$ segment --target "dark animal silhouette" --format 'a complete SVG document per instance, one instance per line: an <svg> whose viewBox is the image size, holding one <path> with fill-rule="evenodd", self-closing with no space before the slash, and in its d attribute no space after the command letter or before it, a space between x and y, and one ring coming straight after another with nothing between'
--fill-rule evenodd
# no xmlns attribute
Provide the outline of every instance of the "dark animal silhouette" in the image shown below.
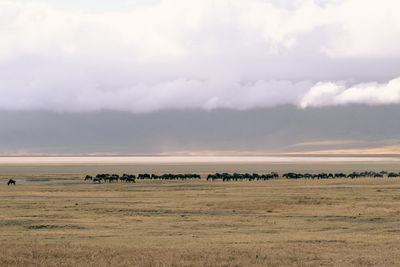
<svg viewBox="0 0 400 267"><path fill-rule="evenodd" d="M273 172L261 174L255 173L221 173L209 174L206 178L207 181L211 180L213 181L217 180L226 182L231 181L255 181L275 179L282 177L288 179L324 179L347 178L351 178L351 179L368 177L375 178L393 178L400 177L400 172L389 172L383 171L379 172L371 171L358 172L354 171L351 173L335 173L331 172L311 173L298 173L292 172L284 173L281 177L277 172ZM110 182L110 183L119 181L136 183L134 182L147 179L152 180L178 180L197 179L201 179L200 175L191 173L179 174L175 174L167 173L158 175L154 174L142 173L137 175L124 173L122 176L115 174L98 174L94 177L87 175L84 180L91 180L95 183Z"/></svg>
<svg viewBox="0 0 400 267"><path fill-rule="evenodd" d="M10 184L15 185L16 183L16 181L12 179L9 179L8 183L7 183L9 187Z"/></svg>
<svg viewBox="0 0 400 267"><path fill-rule="evenodd" d="M101 178L97 177L96 177L95 178L94 177L92 181L94 182L92 183L101 183Z"/></svg>

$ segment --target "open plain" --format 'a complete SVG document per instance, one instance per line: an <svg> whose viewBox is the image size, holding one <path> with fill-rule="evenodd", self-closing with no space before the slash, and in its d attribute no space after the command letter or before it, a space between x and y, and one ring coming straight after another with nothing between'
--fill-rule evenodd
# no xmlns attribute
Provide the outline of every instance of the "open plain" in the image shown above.
<svg viewBox="0 0 400 267"><path fill-rule="evenodd" d="M204 176L213 172L263 172L305 171L309 172L326 171L351 171L374 170L400 171L400 166L396 160L371 161L297 162L188 163L84 164L71 163L65 164L0 164L0 266L258 266L301 266L320 265L331 266L400 265L400 178L348 178L317 180L307 179L291 180L283 178L265 181L242 181L238 182L206 181ZM182 181L162 181L146 180L133 183L109 183L95 184L83 180L84 175L104 172L119 173L127 172L136 173L147 172L153 173L176 173L195 172L202 175L202 180ZM8 177L17 180L16 186L6 186Z"/></svg>

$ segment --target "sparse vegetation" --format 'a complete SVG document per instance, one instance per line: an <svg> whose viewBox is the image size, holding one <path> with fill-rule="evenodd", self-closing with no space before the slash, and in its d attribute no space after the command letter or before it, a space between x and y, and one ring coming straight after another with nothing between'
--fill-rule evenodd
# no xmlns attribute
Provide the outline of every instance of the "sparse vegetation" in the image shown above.
<svg viewBox="0 0 400 267"><path fill-rule="evenodd" d="M211 182L204 180L145 180L135 183L118 183L96 184L84 182L81 174L49 175L16 175L12 177L18 182L15 187L8 187L6 177L1 178L0 191L0 265L5 266L111 266L251 266L280 265L288 266L331 265L361 266L366 265L397 265L400 260L399 228L400 200L399 193L400 179L382 178L347 179L343 178L315 180L309 179L273 179L269 181L242 181L227 183L218 180Z"/></svg>

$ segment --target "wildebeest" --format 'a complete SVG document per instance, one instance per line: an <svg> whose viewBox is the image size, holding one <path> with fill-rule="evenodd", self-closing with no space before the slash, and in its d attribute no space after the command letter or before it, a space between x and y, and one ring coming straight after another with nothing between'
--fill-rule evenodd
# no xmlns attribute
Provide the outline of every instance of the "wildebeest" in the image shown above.
<svg viewBox="0 0 400 267"><path fill-rule="evenodd" d="M144 173L146 174L139 174L138 177L139 180L147 179L151 179L151 178L150 174Z"/></svg>
<svg viewBox="0 0 400 267"><path fill-rule="evenodd" d="M9 179L8 183L7 183L9 187L10 184L15 185L16 183L16 181L12 179Z"/></svg>
<svg viewBox="0 0 400 267"><path fill-rule="evenodd" d="M97 177L93 178L93 183L101 183L101 178L100 177Z"/></svg>
<svg viewBox="0 0 400 267"><path fill-rule="evenodd" d="M136 180L143 180L147 179L152 180L176 180L197 179L201 179L200 175L188 173L184 174L175 174L167 173L158 175L143 173L137 175L139 176L124 173L122 176L115 174L98 174L94 177L87 175L84 180L91 180L95 183L121 181L135 183ZM312 173L298 173L292 172L284 173L281 177L288 179L299 179L303 178L308 179L323 179L346 178L352 178L350 179L367 177L380 178L387 177L389 178L400 177L400 173L383 171L379 172L371 171L356 172L354 171L348 174L342 173L325 172L310 174ZM254 181L275 179L280 177L279 173L273 172L264 174L252 173L235 173L231 174L227 173L221 173L209 174L205 180L237 181L244 181L242 180Z"/></svg>
<svg viewBox="0 0 400 267"><path fill-rule="evenodd" d="M124 173L120 178L121 181L130 182L135 183L136 176L134 175L126 174Z"/></svg>

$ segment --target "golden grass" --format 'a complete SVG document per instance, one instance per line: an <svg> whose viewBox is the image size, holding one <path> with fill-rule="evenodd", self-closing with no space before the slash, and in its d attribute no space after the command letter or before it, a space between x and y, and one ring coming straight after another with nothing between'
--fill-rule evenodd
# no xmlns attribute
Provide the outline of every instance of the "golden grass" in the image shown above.
<svg viewBox="0 0 400 267"><path fill-rule="evenodd" d="M135 184L104 184L98 185L82 181L80 177L71 175L17 176L17 187L0 184L0 266L171 266L282 266L339 265L343 266L384 265L398 265L400 261L400 179L382 179L288 180L241 182L173 181L140 181Z"/></svg>
<svg viewBox="0 0 400 267"><path fill-rule="evenodd" d="M135 248L74 245L64 243L58 244L43 244L29 243L25 244L3 243L0 249L0 262L2 266L370 266L374 265L381 266L397 266L399 261L399 252L398 244L385 243L378 247L359 243L331 242L315 241L311 243L294 243L280 244L251 247L224 247L202 248Z"/></svg>

